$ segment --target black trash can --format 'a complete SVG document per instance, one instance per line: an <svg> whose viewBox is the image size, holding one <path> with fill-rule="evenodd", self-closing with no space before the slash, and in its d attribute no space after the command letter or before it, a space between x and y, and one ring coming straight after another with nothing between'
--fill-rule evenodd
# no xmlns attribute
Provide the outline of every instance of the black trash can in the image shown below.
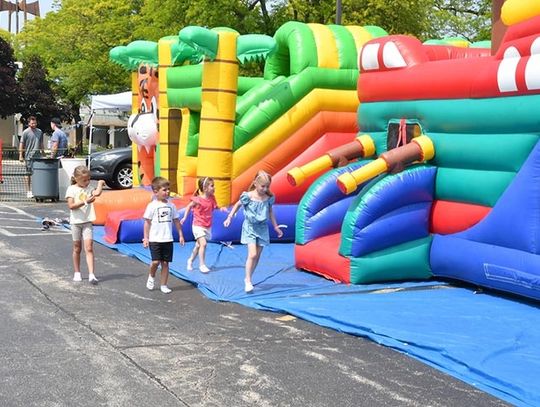
<svg viewBox="0 0 540 407"><path fill-rule="evenodd" d="M54 202L58 201L59 189L58 175L59 167L59 160L55 158L36 158L33 162L33 173L31 182L32 184L32 192L36 201L40 202L46 199L50 199Z"/></svg>

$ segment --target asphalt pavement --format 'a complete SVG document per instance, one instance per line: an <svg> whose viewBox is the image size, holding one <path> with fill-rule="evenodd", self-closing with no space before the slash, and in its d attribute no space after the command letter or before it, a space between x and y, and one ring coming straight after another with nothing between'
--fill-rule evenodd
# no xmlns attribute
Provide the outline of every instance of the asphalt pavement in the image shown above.
<svg viewBox="0 0 540 407"><path fill-rule="evenodd" d="M58 226L42 232L37 217L63 218L68 216L66 203L0 202L0 393L0 406L313 406L502 406L507 404L473 387L400 353L367 340L324 328L288 315L253 310L237 304L210 301L190 284L171 276L169 285L174 291L168 295L145 289L147 265L100 245L95 244L96 272L101 282L96 286L88 285L86 267L82 256L83 283L72 283L71 234Z"/></svg>

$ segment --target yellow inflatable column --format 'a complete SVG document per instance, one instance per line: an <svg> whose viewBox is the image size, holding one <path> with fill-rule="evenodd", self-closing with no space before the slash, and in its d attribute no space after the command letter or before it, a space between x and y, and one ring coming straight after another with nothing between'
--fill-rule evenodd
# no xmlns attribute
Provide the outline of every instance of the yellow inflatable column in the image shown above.
<svg viewBox="0 0 540 407"><path fill-rule="evenodd" d="M216 188L215 195L219 206L225 206L230 204L231 198L232 154L233 143L239 63L237 59L236 42L238 36L236 32L223 31L218 33L218 51L216 57L213 61L205 60L203 68L202 81L202 99L197 167L197 178L210 177L214 179Z"/></svg>
<svg viewBox="0 0 540 407"><path fill-rule="evenodd" d="M174 127L173 122L181 120L180 113L178 110L170 110L167 97L167 69L172 66L171 49L171 45L179 39L171 37L159 39L158 45L159 99L158 97L159 121L159 143L156 147L155 174L159 174L169 180L171 184L171 192L178 192L177 179L176 175L177 169L175 163L178 156L178 142L179 134L175 135L171 134Z"/></svg>
<svg viewBox="0 0 540 407"><path fill-rule="evenodd" d="M137 70L131 73L132 100L132 114L138 114L138 109L139 87L137 78L138 76ZM135 187L140 186L140 182L138 160L138 154L137 145L134 143L132 143L132 166L133 186Z"/></svg>

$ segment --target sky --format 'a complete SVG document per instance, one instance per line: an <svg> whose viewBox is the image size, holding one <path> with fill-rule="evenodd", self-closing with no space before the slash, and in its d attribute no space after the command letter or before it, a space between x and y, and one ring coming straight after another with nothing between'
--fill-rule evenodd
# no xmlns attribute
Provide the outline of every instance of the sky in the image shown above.
<svg viewBox="0 0 540 407"><path fill-rule="evenodd" d="M52 11L52 6L53 0L39 0L40 9L40 13L42 17L47 13ZM7 30L8 28L8 19L9 13L6 11L2 11L0 14L0 28ZM11 14L11 20L12 32L14 32L16 24L15 21L15 14ZM19 25L21 29L24 24L24 17L23 13L19 13ZM3 0L11 3L15 3L15 0ZM36 0L27 0L28 5ZM35 17L28 15L29 20Z"/></svg>

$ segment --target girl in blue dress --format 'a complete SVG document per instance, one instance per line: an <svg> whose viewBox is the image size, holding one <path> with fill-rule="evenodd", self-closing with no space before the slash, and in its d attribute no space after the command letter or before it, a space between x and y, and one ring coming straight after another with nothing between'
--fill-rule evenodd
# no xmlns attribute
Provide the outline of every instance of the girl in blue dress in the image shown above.
<svg viewBox="0 0 540 407"><path fill-rule="evenodd" d="M271 177L267 172L260 170L247 191L242 193L238 201L234 206L224 222L225 227L229 226L234 215L241 206L243 207L245 219L242 226L241 243L246 244L248 248L248 256L246 260L245 271L245 292L253 292L252 275L259 261L263 248L270 244L269 231L267 222L269 218L279 239L284 235L279 227L275 218L272 208L275 198L270 189Z"/></svg>

